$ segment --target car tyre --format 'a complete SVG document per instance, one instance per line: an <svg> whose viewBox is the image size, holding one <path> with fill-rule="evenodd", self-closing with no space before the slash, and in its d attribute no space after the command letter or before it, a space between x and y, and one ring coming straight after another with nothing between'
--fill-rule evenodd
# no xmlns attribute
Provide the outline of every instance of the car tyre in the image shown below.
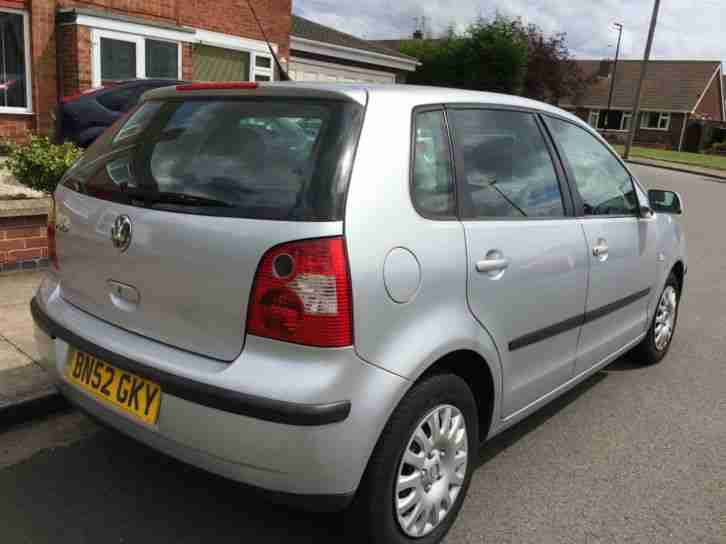
<svg viewBox="0 0 726 544"><path fill-rule="evenodd" d="M639 345L634 348L633 354L636 361L644 365L653 365L659 363L667 354L675 334L680 300L680 284L672 272L668 278L664 287L659 296L650 326L646 335Z"/></svg>
<svg viewBox="0 0 726 544"><path fill-rule="evenodd" d="M440 542L454 523L468 490L478 451L478 423L476 402L468 385L460 377L450 374L439 374L430 376L414 386L404 397L390 418L375 447L350 512L353 521L346 524L351 537L358 542L374 542L382 544L432 544ZM414 504L409 510L403 510L407 500ZM417 484L407 484L409 478L414 478ZM465 465L455 466L465 458ZM407 461L414 458L415 467ZM401 490L406 484L414 487ZM418 463L427 464L419 469Z"/></svg>

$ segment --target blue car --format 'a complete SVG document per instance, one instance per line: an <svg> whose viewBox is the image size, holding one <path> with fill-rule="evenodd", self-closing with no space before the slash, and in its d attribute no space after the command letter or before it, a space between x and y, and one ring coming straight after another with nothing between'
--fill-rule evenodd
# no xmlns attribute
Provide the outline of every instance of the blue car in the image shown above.
<svg viewBox="0 0 726 544"><path fill-rule="evenodd" d="M64 97L56 109L56 138L58 142L69 141L83 147L87 147L100 135L120 117L133 108L138 102L143 93L149 90L183 83L182 81L163 79L138 79L123 81L101 87L94 88L78 94Z"/></svg>

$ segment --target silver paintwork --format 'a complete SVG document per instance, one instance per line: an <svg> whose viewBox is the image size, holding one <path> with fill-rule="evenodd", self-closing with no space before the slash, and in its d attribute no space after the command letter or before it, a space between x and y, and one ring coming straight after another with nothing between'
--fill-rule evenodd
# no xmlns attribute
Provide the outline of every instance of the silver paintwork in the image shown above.
<svg viewBox="0 0 726 544"><path fill-rule="evenodd" d="M55 320L99 345L147 365L206 383L273 399L314 404L350 400L353 408L348 420L328 426L303 428L266 422L214 410L164 394L158 425L149 428L94 400L61 377L69 346L35 331L45 367L55 375L65 394L111 425L167 453L226 476L271 489L299 493L346 493L356 490L376 441L393 410L418 377L443 357L458 351L474 354L494 383L492 425L479 436L492 437L584 380L643 339L669 274L676 262L686 263L684 234L674 217L657 212L652 218L572 218L531 221L431 221L420 216L412 206L409 193L410 132L412 108L426 104L467 103L541 111L564 117L601 138L578 118L546 104L504 95L407 86L286 84L262 84L258 91L222 91L203 94L345 98L366 105L365 121L354 160L344 221L331 223L277 222L207 217L136 208L94 199L60 187L56 193L59 217L66 217L67 231L57 231L61 272L48 274L37 294L41 305ZM246 307L256 266L265 249L288 240L345 234L353 291L355 347L343 349L308 348L244 335ZM507 349L510 340L647 288L651 295L606 317L514 351ZM110 230L118 215L128 215L133 225L133 241L123 254L110 243ZM108 279L138 289L139 304L112 295ZM407 258L386 268L386 259L395 248L414 257L417 267ZM147 94L155 99L178 94L172 88ZM647 207L647 196L636 180L639 203ZM406 277L394 278L397 268Z"/></svg>
<svg viewBox="0 0 726 544"><path fill-rule="evenodd" d="M468 440L465 417L454 405L438 405L420 420L409 439L399 464L394 492L394 502L398 523L406 535L419 538L425 536L435 529L448 515L460 492L465 480L468 461Z"/></svg>
<svg viewBox="0 0 726 544"><path fill-rule="evenodd" d="M668 345L674 331L677 309L677 297L676 290L669 284L663 292L659 302L655 317L654 336L656 349L660 351L664 350Z"/></svg>

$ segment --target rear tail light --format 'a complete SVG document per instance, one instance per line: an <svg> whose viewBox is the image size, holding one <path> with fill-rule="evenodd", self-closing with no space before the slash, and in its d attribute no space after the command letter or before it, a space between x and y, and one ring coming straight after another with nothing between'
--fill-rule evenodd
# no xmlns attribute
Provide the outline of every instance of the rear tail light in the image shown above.
<svg viewBox="0 0 726 544"><path fill-rule="evenodd" d="M344 241L342 237L335 237L286 243L269 250L263 257L256 274L247 318L247 333L305 345L321 347L340 347L353 345L351 286Z"/></svg>
<svg viewBox="0 0 726 544"><path fill-rule="evenodd" d="M59 261L56 249L56 235L55 214L56 216L55 207L55 198L53 197L50 202L49 211L47 218L47 231L48 253L49 260L50 260L54 269L59 271Z"/></svg>

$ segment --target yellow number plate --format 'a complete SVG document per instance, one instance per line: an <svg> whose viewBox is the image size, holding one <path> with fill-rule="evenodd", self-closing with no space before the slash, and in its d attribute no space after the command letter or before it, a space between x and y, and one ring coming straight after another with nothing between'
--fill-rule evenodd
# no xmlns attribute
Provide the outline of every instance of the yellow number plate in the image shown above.
<svg viewBox="0 0 726 544"><path fill-rule="evenodd" d="M157 421L161 398L161 387L155 383L137 376L81 351L71 349L69 355L65 371L67 379L87 391L97 398L107 402L149 424L153 424Z"/></svg>

